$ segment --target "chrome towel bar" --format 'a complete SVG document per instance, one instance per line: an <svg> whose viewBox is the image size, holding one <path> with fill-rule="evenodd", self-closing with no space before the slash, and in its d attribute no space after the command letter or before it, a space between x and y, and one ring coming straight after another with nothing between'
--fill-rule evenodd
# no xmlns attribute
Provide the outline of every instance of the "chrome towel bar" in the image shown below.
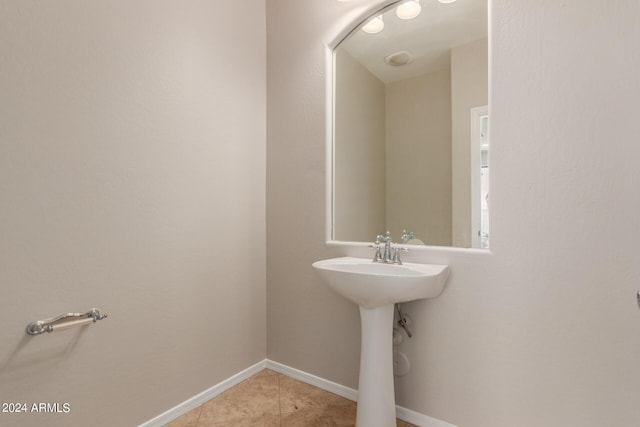
<svg viewBox="0 0 640 427"><path fill-rule="evenodd" d="M67 329L72 327L90 324L107 317L107 314L101 314L99 309L93 308L85 313L71 313L63 314L53 318L36 321L29 324L26 329L26 333L30 335L38 335L47 332L52 332Z"/></svg>

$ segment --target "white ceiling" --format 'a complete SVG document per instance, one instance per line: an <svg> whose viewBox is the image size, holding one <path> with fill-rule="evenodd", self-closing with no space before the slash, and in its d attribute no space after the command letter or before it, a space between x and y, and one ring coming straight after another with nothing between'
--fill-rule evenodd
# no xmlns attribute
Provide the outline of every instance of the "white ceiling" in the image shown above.
<svg viewBox="0 0 640 427"><path fill-rule="evenodd" d="M384 29L378 34L368 34L358 28L347 37L337 48L343 48L383 82L387 83L420 75L450 67L450 49L483 38L487 37L487 0L459 0L449 4L440 3L436 0L421 0L422 11L419 16L411 20L400 20L395 13L395 7L391 6L383 13ZM411 63L400 67L388 65L384 61L384 57L399 51L409 51L415 58Z"/></svg>

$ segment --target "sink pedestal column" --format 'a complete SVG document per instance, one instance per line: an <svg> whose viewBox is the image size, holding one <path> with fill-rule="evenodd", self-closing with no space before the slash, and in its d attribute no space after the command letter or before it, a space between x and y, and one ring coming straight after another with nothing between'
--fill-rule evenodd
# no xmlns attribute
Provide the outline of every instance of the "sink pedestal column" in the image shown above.
<svg viewBox="0 0 640 427"><path fill-rule="evenodd" d="M393 327L394 305L390 304L371 309L360 306L361 326L361 350L358 393L356 427L396 427L395 397L394 392L392 346L392 333Z"/></svg>

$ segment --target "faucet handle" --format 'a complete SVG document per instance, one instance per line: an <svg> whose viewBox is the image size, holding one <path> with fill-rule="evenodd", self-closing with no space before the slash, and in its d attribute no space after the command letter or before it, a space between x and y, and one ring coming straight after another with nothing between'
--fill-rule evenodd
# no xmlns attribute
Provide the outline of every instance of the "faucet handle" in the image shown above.
<svg viewBox="0 0 640 427"><path fill-rule="evenodd" d="M380 243L377 239L374 244L368 246L375 249L375 253L372 261L375 262L380 262L383 258L381 252L381 248Z"/></svg>
<svg viewBox="0 0 640 427"><path fill-rule="evenodd" d="M408 252L408 248L399 246L395 246L394 250L393 261L394 264L398 264L402 265L402 262L400 258L400 253L401 251L406 252Z"/></svg>

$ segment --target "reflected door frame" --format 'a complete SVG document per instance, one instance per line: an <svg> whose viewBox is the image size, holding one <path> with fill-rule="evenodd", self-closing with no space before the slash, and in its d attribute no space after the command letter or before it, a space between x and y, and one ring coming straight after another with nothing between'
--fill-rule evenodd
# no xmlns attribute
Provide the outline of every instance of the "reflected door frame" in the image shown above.
<svg viewBox="0 0 640 427"><path fill-rule="evenodd" d="M481 214L481 159L483 150L489 151L489 147L482 147L483 143L482 132L482 119L489 116L488 106L484 106L471 108L470 113L471 127L470 125L471 165L471 228L472 248L481 248L481 231L482 227ZM489 135L486 135L486 141L489 142ZM487 125L487 133L489 128Z"/></svg>

